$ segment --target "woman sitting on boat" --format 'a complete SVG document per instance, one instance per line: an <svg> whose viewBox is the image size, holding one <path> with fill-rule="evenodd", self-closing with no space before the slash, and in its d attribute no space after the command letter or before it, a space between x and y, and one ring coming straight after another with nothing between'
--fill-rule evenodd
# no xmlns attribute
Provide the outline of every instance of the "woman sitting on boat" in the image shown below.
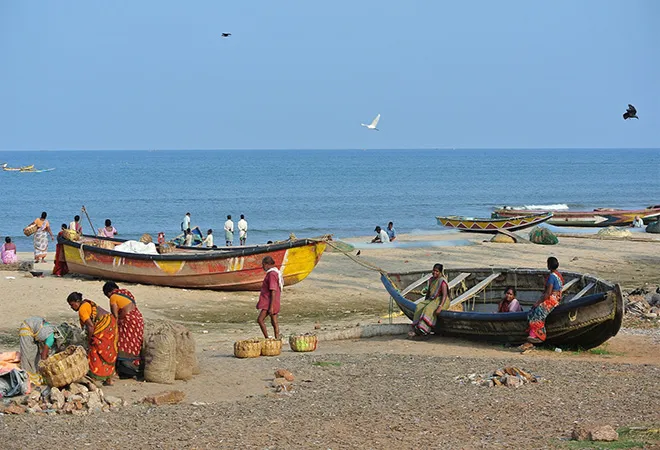
<svg viewBox="0 0 660 450"><path fill-rule="evenodd" d="M502 313L511 312L522 312L523 310L519 302L516 298L517 293L515 287L510 286L505 289L504 294L503 300L499 303L498 308L498 312Z"/></svg>
<svg viewBox="0 0 660 450"><path fill-rule="evenodd" d="M448 284L444 274L443 264L434 264L431 277L427 282L426 287L422 290L425 294L424 300L417 305L413 318L412 326L413 330L409 333L409 337L426 337L430 335L436 323L436 316L440 311L448 309L450 302L448 298Z"/></svg>
<svg viewBox="0 0 660 450"><path fill-rule="evenodd" d="M17 263L18 261L15 244L12 243L11 238L7 236L4 243L0 248L0 258L3 264L8 264Z"/></svg>
<svg viewBox="0 0 660 450"><path fill-rule="evenodd" d="M562 275L557 271L559 263L556 257L549 257L547 260L547 267L550 272L546 279L545 288L542 298L536 303L529 313L529 335L526 343L521 346L521 350L525 351L534 347L534 344L540 344L546 340L545 320L550 313L559 303L561 299L564 282Z"/></svg>
<svg viewBox="0 0 660 450"><path fill-rule="evenodd" d="M116 229L112 226L112 223L110 219L106 219L105 222L105 227L99 229L99 233L102 237L111 238L118 234Z"/></svg>
<svg viewBox="0 0 660 450"><path fill-rule="evenodd" d="M47 212L42 212L40 217L31 222L37 226L37 230L34 235L34 253L35 263L44 262L48 251L48 239L47 234L50 234L51 240L54 240L54 236L51 230L49 222L47 219Z"/></svg>
<svg viewBox="0 0 660 450"><path fill-rule="evenodd" d="M109 300L111 313L117 319L118 327L118 355L116 365L116 369L119 376L131 378L139 376L141 365L141 359L140 355L142 347L144 331L144 319L136 304L135 298L131 292L125 289L120 289L118 285L112 281L104 283L103 289L103 293Z"/></svg>
<svg viewBox="0 0 660 450"><path fill-rule="evenodd" d="M68 296L67 301L69 305L73 310L78 312L81 327L87 331L89 347L88 352L88 358L90 370L89 376L97 380L101 380L107 385L112 384L112 377L115 372L115 365L117 358L117 321L113 315L90 300L84 299L81 293L73 292Z"/></svg>

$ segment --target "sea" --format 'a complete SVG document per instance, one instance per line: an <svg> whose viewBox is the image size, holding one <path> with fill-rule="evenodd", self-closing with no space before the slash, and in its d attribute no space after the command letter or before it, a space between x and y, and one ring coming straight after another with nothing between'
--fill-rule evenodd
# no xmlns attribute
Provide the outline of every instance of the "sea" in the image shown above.
<svg viewBox="0 0 660 450"><path fill-rule="evenodd" d="M54 233L79 214L86 234L92 229L81 208L84 204L95 229L102 227L105 219L111 219L121 238L136 239L144 233L155 235L162 230L168 239L177 236L185 213L190 212L193 226L214 230L216 244L224 242L223 225L228 214L236 222L242 213L249 223L248 244L285 239L292 233L299 237L312 237L327 234L340 238L373 235L376 224L384 227L392 220L398 233L422 234L441 230L434 218L439 215L464 215L487 218L497 206L534 207L579 210L599 207L642 208L660 203L660 149L544 149L412 150L264 150L36 151L0 151L0 162L15 167L33 164L37 169L56 169L40 173L0 172L2 211L0 215L0 237L11 236L20 251L32 251L32 239L23 236L22 229L46 210Z"/></svg>

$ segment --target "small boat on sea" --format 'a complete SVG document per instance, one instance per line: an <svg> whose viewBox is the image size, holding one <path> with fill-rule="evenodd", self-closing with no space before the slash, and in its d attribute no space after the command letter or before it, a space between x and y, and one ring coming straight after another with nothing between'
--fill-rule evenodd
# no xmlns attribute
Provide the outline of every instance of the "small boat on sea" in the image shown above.
<svg viewBox="0 0 660 450"><path fill-rule="evenodd" d="M496 233L501 230L513 231L519 230L537 225L548 220L553 216L553 212L541 212L543 213L521 215L517 216L502 218L476 218L461 216L439 216L436 218L439 225L464 231L486 233Z"/></svg>
<svg viewBox="0 0 660 450"><path fill-rule="evenodd" d="M300 282L310 274L319 261L331 236L306 239L294 239L261 245L200 250L189 248L175 248L173 252L154 255L122 252L113 249L126 240L84 235L75 242L58 235L58 243L63 245L66 263L70 272L109 280L185 288L198 288L203 289L256 291L260 290L264 274L261 263L264 256L271 256L282 273L285 286Z"/></svg>
<svg viewBox="0 0 660 450"><path fill-rule="evenodd" d="M2 169L5 171L18 171L16 172L25 171L29 171L34 169L34 165L23 166L18 168L8 167L8 163L4 163L3 165L2 163Z"/></svg>
<svg viewBox="0 0 660 450"><path fill-rule="evenodd" d="M558 226L591 227L626 226L630 226L636 216L640 216L646 225L660 217L660 205L654 205L644 209L632 210L627 210L608 208L598 208L591 211L552 211L553 215L546 223ZM538 210L533 210L517 209L506 206L504 206L495 210L492 214L492 218L507 218L521 215L522 214L539 214L548 211Z"/></svg>
<svg viewBox="0 0 660 450"><path fill-rule="evenodd" d="M440 311L434 331L438 335L499 343L520 344L526 341L528 321L527 316L530 307L541 297L547 270L498 268L444 269L449 282L451 305L450 310ZM580 347L586 349L596 347L617 334L622 324L623 312L623 299L619 285L601 279L591 275L561 271L565 281L562 302L551 312L546 321L547 339L545 344L557 346ZM417 271L402 273L385 273L380 277L383 285L404 314L412 320L417 303L423 299L421 288L431 276L430 272ZM517 290L517 298L525 311L516 313L497 313L497 307L507 286L514 286Z"/></svg>
<svg viewBox="0 0 660 450"><path fill-rule="evenodd" d="M49 172L55 170L55 168L41 169L34 169L34 167L30 168L21 168L19 172L22 173L38 173Z"/></svg>

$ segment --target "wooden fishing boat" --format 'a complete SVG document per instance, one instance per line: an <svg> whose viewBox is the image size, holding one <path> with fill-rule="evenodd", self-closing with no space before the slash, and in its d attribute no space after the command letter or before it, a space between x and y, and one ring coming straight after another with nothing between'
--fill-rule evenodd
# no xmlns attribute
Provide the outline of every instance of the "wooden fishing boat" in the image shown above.
<svg viewBox="0 0 660 450"><path fill-rule="evenodd" d="M34 169L34 165L25 166L16 168L10 167L5 163L2 166L3 170L6 171L29 171Z"/></svg>
<svg viewBox="0 0 660 450"><path fill-rule="evenodd" d="M474 218L462 216L437 216L438 225L457 229L463 231L485 233L496 233L500 230L505 230L512 231L519 230L537 225L548 220L553 216L553 212L543 212L535 214L531 214L502 218Z"/></svg>
<svg viewBox="0 0 660 450"><path fill-rule="evenodd" d="M526 341L528 322L527 315L529 310L542 294L547 270L494 268L480 269L445 269L450 289L451 309L439 313L434 332L438 335L501 343L520 344ZM546 322L547 337L546 344L556 346L579 347L586 349L596 347L617 334L621 326L623 315L623 301L620 286L590 275L561 271L565 281L562 302L549 315ZM430 276L430 272L382 273L381 280L386 289L403 313L412 320L417 303L423 299L421 288ZM525 311L517 313L497 313L497 307L507 286L514 286L517 290L517 298Z"/></svg>
<svg viewBox="0 0 660 450"><path fill-rule="evenodd" d="M29 168L23 168L19 169L19 172L22 173L38 173L49 172L55 170L55 168L41 169L36 169L33 167Z"/></svg>
<svg viewBox="0 0 660 450"><path fill-rule="evenodd" d="M644 209L632 210L627 210L608 208L598 208L591 211L552 211L553 215L546 223L559 226L590 227L630 226L636 216L640 216L646 224L650 223L660 217L660 205L654 205ZM539 214L547 211L537 210L533 210L515 209L505 206L496 210L492 214L492 218L504 218L518 216L521 214Z"/></svg>
<svg viewBox="0 0 660 450"><path fill-rule="evenodd" d="M105 238L83 235L79 241L74 242L58 235L58 243L63 245L65 258L69 272L110 280L186 288L197 288L219 290L260 290L264 274L261 263L264 256L271 256L275 261L276 265L282 272L285 286L300 282L310 274L318 262L331 236L309 239L296 239L276 242L271 244L200 251L188 248L177 248L174 252L155 255L122 252L114 250L114 246L126 241L121 239Z"/></svg>

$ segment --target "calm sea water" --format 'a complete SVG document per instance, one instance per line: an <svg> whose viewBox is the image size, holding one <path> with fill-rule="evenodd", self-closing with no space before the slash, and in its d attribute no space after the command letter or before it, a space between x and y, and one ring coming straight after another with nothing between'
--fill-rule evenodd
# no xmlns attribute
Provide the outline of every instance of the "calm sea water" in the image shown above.
<svg viewBox="0 0 660 450"><path fill-rule="evenodd" d="M92 151L0 152L0 161L14 166L33 164L38 168L57 168L47 173L0 172L0 189L3 205L0 217L0 236L12 236L21 251L32 250L32 240L23 236L22 229L43 211L47 211L54 232L86 206L96 229L109 217L123 238L137 238L143 233L165 232L168 238L177 236L185 212L191 211L193 225L216 230L216 242L224 241L222 226L228 213L236 220L244 213L250 226L248 244L286 238L291 231L301 238L333 233L337 238L372 234L375 225L385 226L391 219L399 233L438 231L434 216L451 214L487 216L499 205L565 205L573 210L600 207L638 208L660 203L660 150L608 150L454 150L288 151ZM83 215L83 228L89 233L91 227Z"/></svg>

